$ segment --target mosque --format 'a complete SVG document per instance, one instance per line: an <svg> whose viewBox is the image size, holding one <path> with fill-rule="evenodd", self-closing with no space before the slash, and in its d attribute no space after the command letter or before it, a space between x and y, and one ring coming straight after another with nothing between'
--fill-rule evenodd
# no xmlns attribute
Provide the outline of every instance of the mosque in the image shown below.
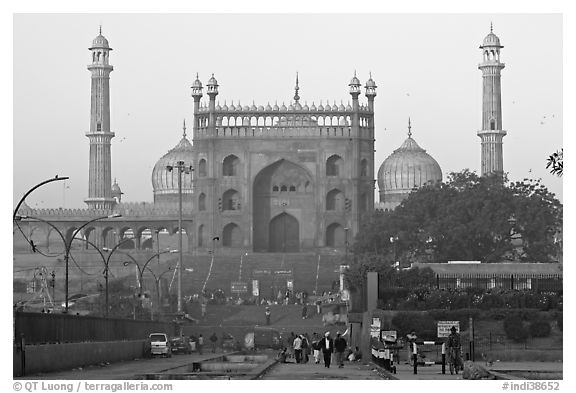
<svg viewBox="0 0 576 393"><path fill-rule="evenodd" d="M352 103L302 103L299 94L300 87L297 75L293 96L288 105L275 103L244 105L217 101L221 88L213 74L204 87L197 75L192 85L194 119L191 128L191 141L185 123L180 141L157 161L151 174L153 202L122 202L122 192L116 179L112 182L111 147L114 136L110 122L110 99L111 47L101 31L90 46L91 98L90 125L86 135L90 143L87 209L32 209L24 203L18 214L41 218L52 223L52 227L30 222L28 231L48 247L58 239L53 237L52 228L56 228L68 237L82 226L81 235L99 247L110 247L129 239L123 247L138 249L159 249L159 233L177 234L180 202L182 207L181 227L185 238L184 252L202 253L213 250L215 245L231 253L300 253L347 248L374 209L394 209L413 189L442 180L442 171L435 159L415 142L409 121L407 139L380 166L375 180L374 144L375 132L374 116L377 85L371 77L362 84L355 74L347 85ZM500 40L491 30L481 45L483 60L479 67L483 75L482 128L477 134L481 139L481 175L503 170L502 140L506 133L502 129L500 72L504 65L500 60ZM113 212L119 213L123 217L97 221L82 227L89 220ZM376 183L379 190L379 203L374 201Z"/></svg>

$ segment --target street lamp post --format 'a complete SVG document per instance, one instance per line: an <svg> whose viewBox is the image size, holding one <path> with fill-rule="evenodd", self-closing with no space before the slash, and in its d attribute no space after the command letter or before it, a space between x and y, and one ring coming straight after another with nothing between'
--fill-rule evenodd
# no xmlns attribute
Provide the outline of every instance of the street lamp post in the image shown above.
<svg viewBox="0 0 576 393"><path fill-rule="evenodd" d="M121 217L121 215L116 213L114 214L105 216L101 216L88 221L83 224L72 233L71 237L68 240L57 227L51 223L46 220L37 217L29 216L16 216L16 219L30 219L39 221L47 224L54 228L63 240L65 249L64 257L65 267L65 308L64 313L68 313L69 305L68 299L69 297L69 256L71 251L72 243L76 237L79 232L88 225L96 221L104 219Z"/></svg>
<svg viewBox="0 0 576 393"><path fill-rule="evenodd" d="M349 242L348 238L349 232L349 228L347 227L344 228L345 234L345 264L348 265L348 254Z"/></svg>
<svg viewBox="0 0 576 393"><path fill-rule="evenodd" d="M69 177L59 177L57 174L55 177L44 181L38 184L25 193L24 195L18 203L13 213L13 220L17 220L17 213L21 205L24 201L28 195L38 188L46 184L51 182L65 180L69 179Z"/></svg>
<svg viewBox="0 0 576 393"><path fill-rule="evenodd" d="M397 258L397 253L396 244L399 239L398 236L392 236L394 237L390 237L390 242L393 246L394 265L398 270L399 266L399 265L396 260Z"/></svg>
<svg viewBox="0 0 576 393"><path fill-rule="evenodd" d="M162 254L169 253L176 253L180 250L166 250L160 252L153 255L141 266L135 258L131 255L127 253L122 253L122 255L129 257L132 261L127 261L122 264L127 267L129 264L133 264L136 266L138 273L138 286L139 290L138 295L139 299L141 299L143 292L143 276L144 272L148 265L153 259Z"/></svg>
<svg viewBox="0 0 576 393"><path fill-rule="evenodd" d="M158 313L160 313L161 309L161 298L160 285L160 281L163 275L172 271L173 269L171 265L167 270L164 271L158 275L155 274L153 270L148 267L144 268L147 270L151 273L154 278L156 287L157 297L157 301Z"/></svg>
<svg viewBox="0 0 576 393"><path fill-rule="evenodd" d="M182 314L182 280L183 258L182 229L182 172L189 174L193 170L192 166L185 165L184 161L178 161L175 166L169 165L165 168L169 171L176 169L178 170L178 185L179 207L178 227L179 233L179 263L177 267L177 312Z"/></svg>

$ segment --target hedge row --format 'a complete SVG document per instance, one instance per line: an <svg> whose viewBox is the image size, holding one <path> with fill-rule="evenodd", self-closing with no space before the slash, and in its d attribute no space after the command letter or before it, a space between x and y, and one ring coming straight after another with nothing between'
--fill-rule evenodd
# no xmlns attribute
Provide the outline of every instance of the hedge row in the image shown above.
<svg viewBox="0 0 576 393"><path fill-rule="evenodd" d="M476 320L504 320L504 329L508 338L521 342L525 341L528 337L548 337L551 332L551 326L547 319L551 317L556 319L559 328L561 328L562 313L554 313L554 315L534 309L513 310L507 309L482 310L465 308L458 310L451 310L439 309L424 311L401 311L396 313L391 321L391 328L398 331L398 337L404 337L414 329L420 338L434 340L437 335L437 321L444 320L459 321L461 332L469 329L469 316Z"/></svg>
<svg viewBox="0 0 576 393"><path fill-rule="evenodd" d="M391 310L417 310L444 309L455 310L465 308L475 308L486 310L497 308L518 309L530 308L545 311L562 309L562 295L553 293L539 293L528 290L511 290L499 289L487 290L475 288L452 290L421 287L416 289L396 288L384 288L379 291L379 308Z"/></svg>

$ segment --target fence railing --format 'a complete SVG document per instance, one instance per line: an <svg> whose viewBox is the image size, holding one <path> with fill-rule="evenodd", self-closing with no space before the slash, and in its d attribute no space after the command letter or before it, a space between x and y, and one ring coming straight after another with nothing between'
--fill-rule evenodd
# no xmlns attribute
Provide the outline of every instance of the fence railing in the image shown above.
<svg viewBox="0 0 576 393"><path fill-rule="evenodd" d="M99 317L61 314L15 312L14 317L14 340L20 340L22 336L27 344L105 341L113 341L139 339L146 339L151 332L163 332L171 336L176 335L178 329L177 324L172 322L150 321L105 318Z"/></svg>
<svg viewBox="0 0 576 393"><path fill-rule="evenodd" d="M563 275L559 274L436 274L434 279L428 282L429 288L444 289L456 289L475 288L488 290L492 289L529 290L537 292L552 292L557 293L563 291ZM379 275L379 287L383 288L398 287L386 277Z"/></svg>

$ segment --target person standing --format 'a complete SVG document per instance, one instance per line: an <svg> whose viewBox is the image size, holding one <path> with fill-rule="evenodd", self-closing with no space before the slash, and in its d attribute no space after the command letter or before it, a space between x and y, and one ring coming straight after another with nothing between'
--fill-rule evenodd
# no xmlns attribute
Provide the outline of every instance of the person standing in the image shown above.
<svg viewBox="0 0 576 393"><path fill-rule="evenodd" d="M408 344L408 360L407 364L413 365L412 361L414 344L417 340L417 336L414 330L412 330L411 333L406 336Z"/></svg>
<svg viewBox="0 0 576 393"><path fill-rule="evenodd" d="M271 313L270 307L266 307L265 313L266 321L266 325L270 325Z"/></svg>
<svg viewBox="0 0 576 393"><path fill-rule="evenodd" d="M207 307L206 302L202 302L201 305L201 314L203 320L206 316L206 309Z"/></svg>
<svg viewBox="0 0 576 393"><path fill-rule="evenodd" d="M202 352L204 343L204 339L202 334L200 334L198 340L198 352L201 356Z"/></svg>
<svg viewBox="0 0 576 393"><path fill-rule="evenodd" d="M322 303L320 299L317 299L316 302L316 312L319 316L321 312L321 303Z"/></svg>
<svg viewBox="0 0 576 393"><path fill-rule="evenodd" d="M302 346L301 344L302 350L302 363L308 363L309 357L309 346L310 348L308 337L307 339L307 334L305 334L301 336L302 340Z"/></svg>
<svg viewBox="0 0 576 393"><path fill-rule="evenodd" d="M214 331L210 338L211 343L212 347L212 352L215 353L216 351L216 344L218 340L218 338L215 332Z"/></svg>
<svg viewBox="0 0 576 393"><path fill-rule="evenodd" d="M302 319L306 319L307 317L307 305L305 302L302 309Z"/></svg>
<svg viewBox="0 0 576 393"><path fill-rule="evenodd" d="M342 368L344 365L344 352L347 348L347 344L346 340L342 337L340 332L337 332L337 335L335 340L334 341L335 356L336 364L337 362L339 368Z"/></svg>
<svg viewBox="0 0 576 393"><path fill-rule="evenodd" d="M334 350L334 342L332 338L330 338L330 333L328 330L325 334L325 338L323 338L320 342L320 347L323 354L324 362L325 367L328 368L330 367L331 357Z"/></svg>
<svg viewBox="0 0 576 393"><path fill-rule="evenodd" d="M297 335L293 342L294 354L296 363L301 363L302 357L302 335Z"/></svg>

